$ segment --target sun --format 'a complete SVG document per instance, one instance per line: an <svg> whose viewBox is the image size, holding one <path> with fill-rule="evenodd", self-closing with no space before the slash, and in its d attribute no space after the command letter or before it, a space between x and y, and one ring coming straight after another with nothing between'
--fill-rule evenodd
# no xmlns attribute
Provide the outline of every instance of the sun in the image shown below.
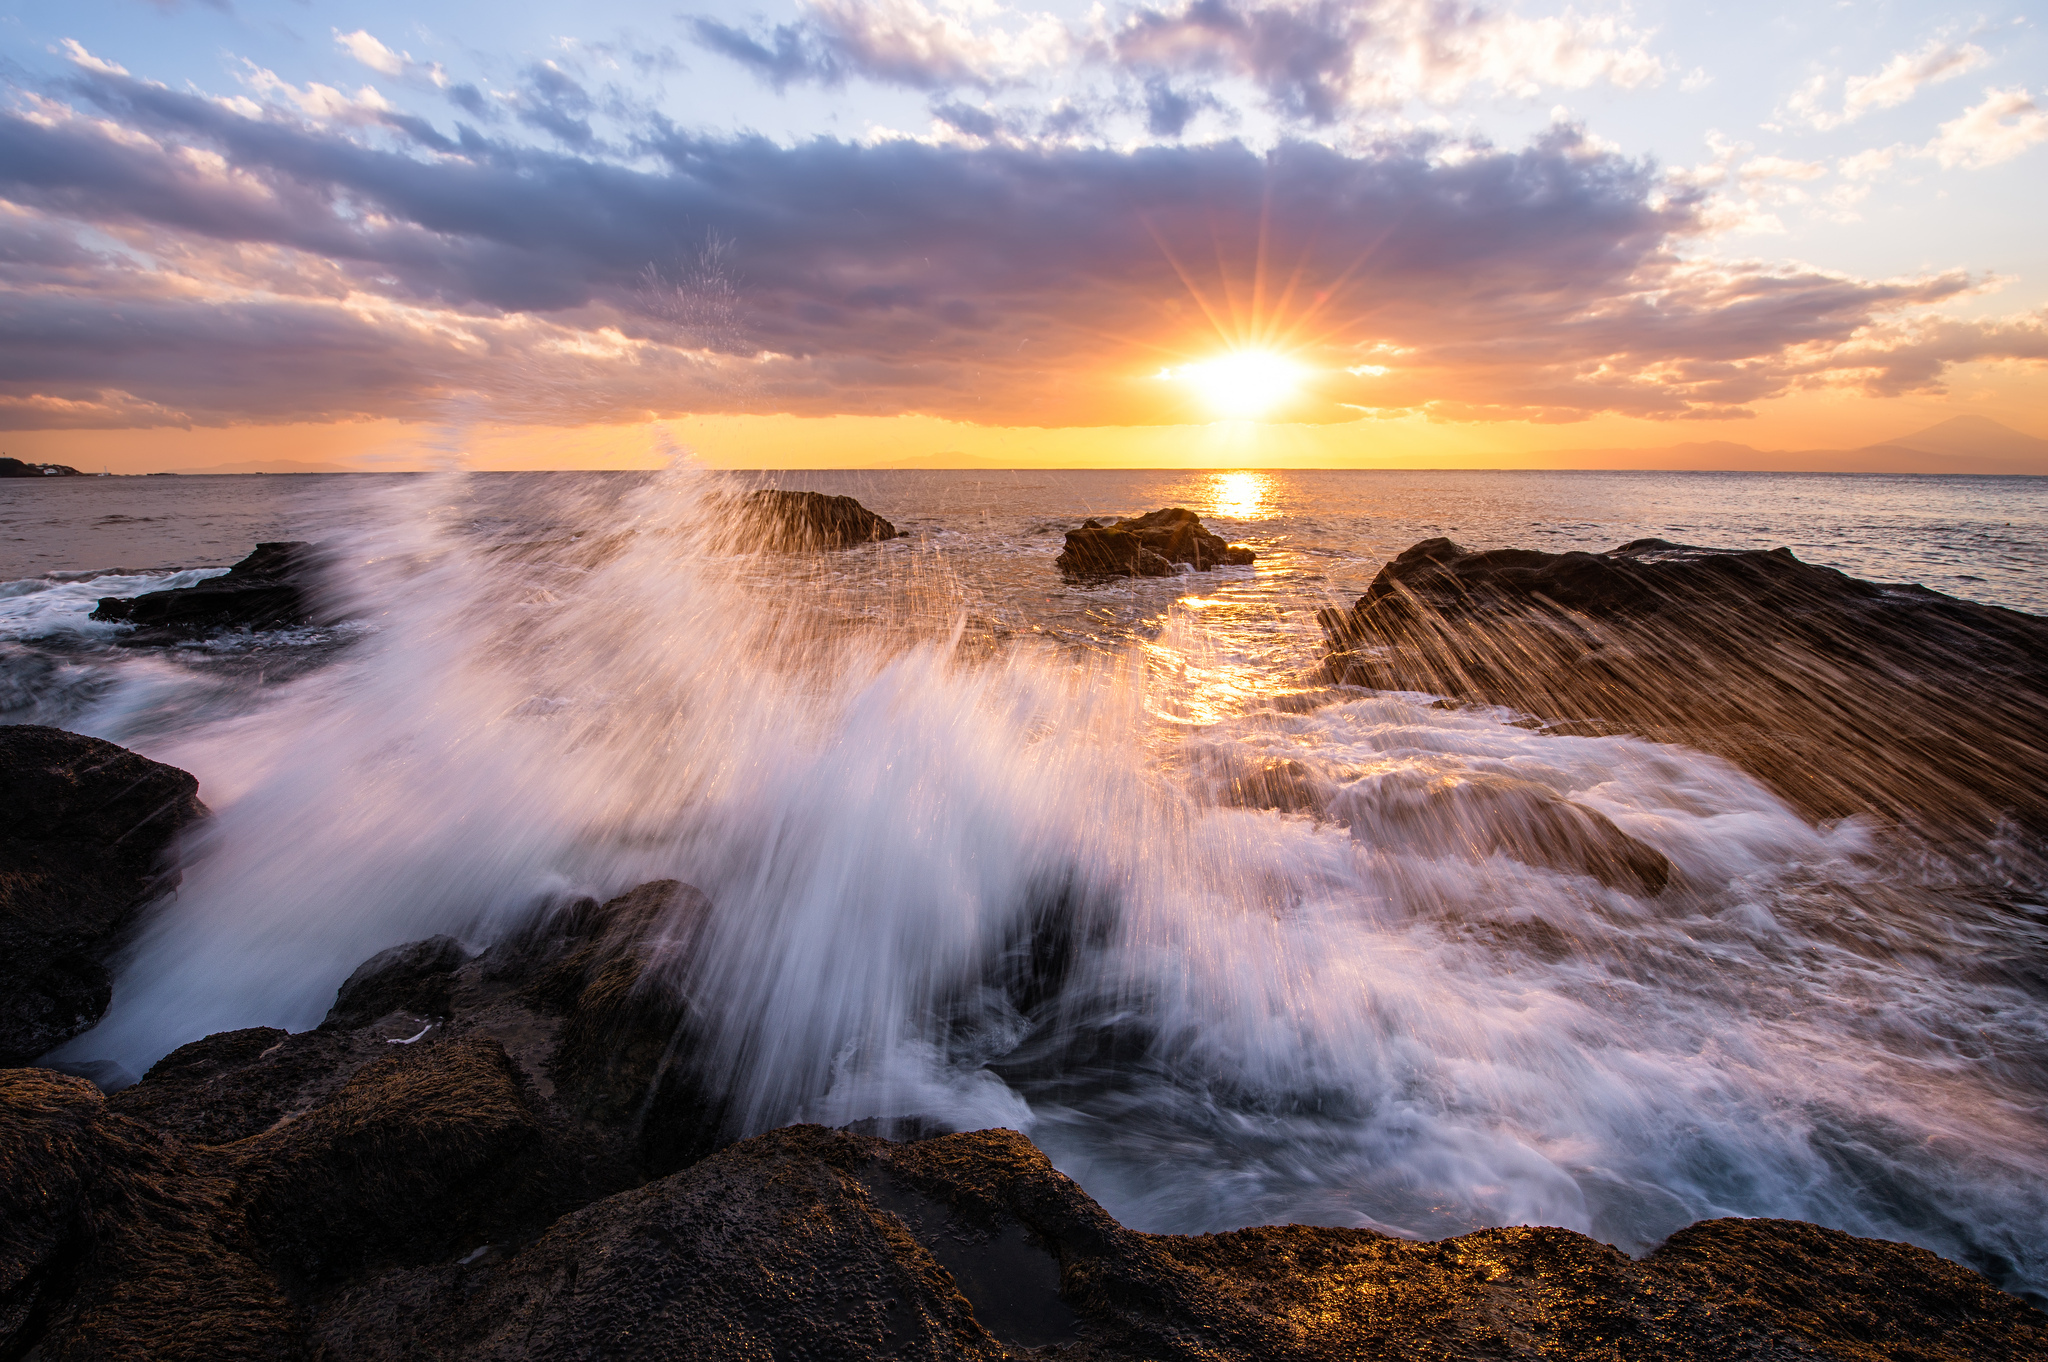
<svg viewBox="0 0 2048 1362"><path fill-rule="evenodd" d="M1283 355L1267 350L1241 349L1204 361L1160 371L1159 378L1187 383L1219 416L1228 419L1253 419L1263 415L1293 396L1305 375L1301 366Z"/></svg>

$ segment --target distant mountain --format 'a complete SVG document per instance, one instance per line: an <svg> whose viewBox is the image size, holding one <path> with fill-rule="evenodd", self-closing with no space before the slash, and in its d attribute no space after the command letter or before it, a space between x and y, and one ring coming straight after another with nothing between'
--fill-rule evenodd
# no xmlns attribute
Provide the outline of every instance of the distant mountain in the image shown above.
<svg viewBox="0 0 2048 1362"><path fill-rule="evenodd" d="M182 475L229 475L262 473L275 474L338 473L361 471L345 465L321 462L305 462L277 459L222 464L199 468L186 468L167 471Z"/></svg>
<svg viewBox="0 0 2048 1362"><path fill-rule="evenodd" d="M1729 441L1689 442L1652 449L1594 449L1542 451L1542 458L1556 465L1588 468L1690 471L1776 471L2048 475L2048 442L1980 416L1959 416L1910 435L1851 449L1764 450Z"/></svg>
<svg viewBox="0 0 2048 1362"><path fill-rule="evenodd" d="M2048 440L2027 435L1995 421L1979 416L1957 416L1909 435L1886 441L1888 445L1952 458L1985 459L2009 463L2032 463L2048 472Z"/></svg>

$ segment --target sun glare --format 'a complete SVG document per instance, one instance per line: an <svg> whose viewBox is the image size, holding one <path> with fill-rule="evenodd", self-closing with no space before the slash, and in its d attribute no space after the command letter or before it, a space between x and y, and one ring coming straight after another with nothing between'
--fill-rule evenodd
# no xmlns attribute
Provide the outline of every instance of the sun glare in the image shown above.
<svg viewBox="0 0 2048 1362"><path fill-rule="evenodd" d="M1249 472L1232 472L1215 476L1212 485L1212 504L1216 515L1234 519L1255 519L1264 515L1267 479L1263 475Z"/></svg>
<svg viewBox="0 0 2048 1362"><path fill-rule="evenodd" d="M1161 371L1160 378L1181 381L1194 389L1219 416L1228 419L1251 419L1262 416L1294 394L1304 374L1301 366L1279 354L1260 350L1237 350L1210 360Z"/></svg>

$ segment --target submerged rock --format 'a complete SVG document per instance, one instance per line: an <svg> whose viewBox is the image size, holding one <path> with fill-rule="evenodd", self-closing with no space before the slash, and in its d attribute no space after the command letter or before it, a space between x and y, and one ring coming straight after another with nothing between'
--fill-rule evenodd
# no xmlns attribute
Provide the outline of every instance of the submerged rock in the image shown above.
<svg viewBox="0 0 2048 1362"><path fill-rule="evenodd" d="M263 543L224 574L187 587L152 592L131 598L102 598L91 615L93 620L124 622L156 630L188 631L225 627L275 629L308 623L314 619L314 594L323 559L317 545L297 541Z"/></svg>
<svg viewBox="0 0 2048 1362"><path fill-rule="evenodd" d="M1723 552L1643 539L1606 553L1471 552L1444 538L1419 543L1386 565L1354 608L1319 614L1330 648L1325 671L1333 682L1434 693L1506 705L1582 732L1630 732L1719 754L1753 773L1812 819L1869 813L1915 825L1939 837L1980 838L2005 815L2048 828L2048 619L1952 598L1920 587L1872 584L1799 561L1788 550Z"/></svg>
<svg viewBox="0 0 2048 1362"><path fill-rule="evenodd" d="M752 493L735 503L727 534L730 549L796 551L843 548L865 543L884 541L908 536L852 498L801 490L764 489Z"/></svg>
<svg viewBox="0 0 2048 1362"><path fill-rule="evenodd" d="M1065 546L1054 562L1064 575L1079 579L1125 576L1165 576L1174 573L1176 564L1187 564L1202 572L1219 565L1248 565L1256 559L1253 549L1231 545L1204 528L1196 514L1183 508L1169 508L1119 520L1106 527L1092 518L1066 535Z"/></svg>
<svg viewBox="0 0 2048 1362"><path fill-rule="evenodd" d="M1329 800L1328 816L1349 826L1354 836L1381 846L1437 857L1503 855L1525 864L1588 876L1608 887L1643 897L1659 895L1671 879L1672 867L1663 854L1620 829L1605 815L1535 782L1491 774L1434 777L1399 772L1350 785Z"/></svg>
<svg viewBox="0 0 2048 1362"><path fill-rule="evenodd" d="M111 979L101 962L147 901L178 884L179 874L169 854L180 831L205 814L193 776L105 741L38 725L0 726L0 1066L21 1065L89 1028L104 1014L111 997Z"/></svg>

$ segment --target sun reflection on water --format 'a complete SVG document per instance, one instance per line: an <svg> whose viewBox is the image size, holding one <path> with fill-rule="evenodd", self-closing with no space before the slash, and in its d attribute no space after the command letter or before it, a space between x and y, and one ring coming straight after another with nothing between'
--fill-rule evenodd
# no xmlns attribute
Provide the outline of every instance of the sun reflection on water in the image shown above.
<svg viewBox="0 0 2048 1362"><path fill-rule="evenodd" d="M1256 519L1268 514L1266 500L1270 481L1264 474L1253 472L1233 472L1216 475L1212 488L1212 514L1235 519Z"/></svg>

